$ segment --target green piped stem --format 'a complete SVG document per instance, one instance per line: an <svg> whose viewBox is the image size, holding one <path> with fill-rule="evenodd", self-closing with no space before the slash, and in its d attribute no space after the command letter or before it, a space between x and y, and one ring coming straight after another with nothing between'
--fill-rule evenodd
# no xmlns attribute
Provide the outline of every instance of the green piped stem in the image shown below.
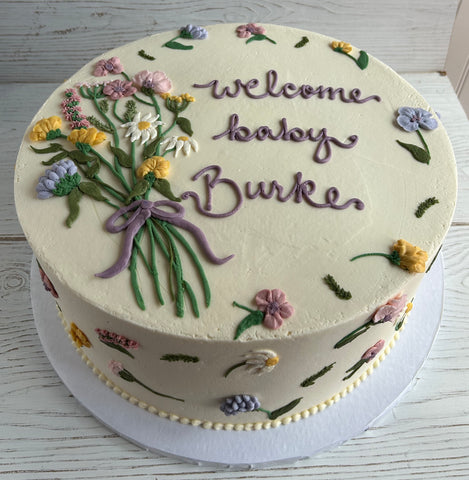
<svg viewBox="0 0 469 480"><path fill-rule="evenodd" d="M371 256L381 256L386 258L396 265L400 265L400 259L398 256L389 254L381 253L366 253L354 257L349 261L353 261L359 258L361 258Z"/></svg>
<svg viewBox="0 0 469 480"><path fill-rule="evenodd" d="M185 280L183 280L183 283L184 291L187 292L195 317L198 318L200 317L200 314L196 297L189 283Z"/></svg>
<svg viewBox="0 0 469 480"><path fill-rule="evenodd" d="M245 365L246 365L246 361L242 361L244 362L241 362L232 366L225 372L224 377L226 378L230 373L236 369L241 367Z"/></svg>
<svg viewBox="0 0 469 480"><path fill-rule="evenodd" d="M112 164L105 159L102 155L93 148L91 146L91 152L96 156L110 169L111 173L118 178L122 185L127 191L129 194L131 190L126 180L123 176L122 172L119 173L112 165Z"/></svg>
<svg viewBox="0 0 469 480"><path fill-rule="evenodd" d="M131 283L137 302L139 306L142 310L145 310L145 304L139 287L137 275L137 256L139 250L135 244L138 244L144 232L144 228L141 228L134 238L134 247L133 247L130 261Z"/></svg>
<svg viewBox="0 0 469 480"><path fill-rule="evenodd" d="M242 309L247 311L251 313L254 313L258 311L256 310L254 310L240 304L235 301L233 301L233 306L235 306Z"/></svg>
<svg viewBox="0 0 469 480"><path fill-rule="evenodd" d="M121 124L125 124L126 123L124 119L119 116L117 112L117 105L119 100L116 100L114 103L113 108L113 112L114 116L118 119Z"/></svg>
<svg viewBox="0 0 469 480"><path fill-rule="evenodd" d="M132 178L133 185L135 185L137 182L136 171L136 161L135 157L136 149L135 143L137 142L131 142L131 152L132 162L132 166L131 170Z"/></svg>
<svg viewBox="0 0 469 480"><path fill-rule="evenodd" d="M161 305L164 305L164 301L160 287L159 276L156 261L156 249L155 238L154 233L152 227L152 223L150 219L146 219L146 225L147 225L150 238L151 254L151 266L150 271L151 271L158 299Z"/></svg>
<svg viewBox="0 0 469 480"><path fill-rule="evenodd" d="M349 375L345 376L342 380L346 380L350 378L360 369L362 365L366 363L366 360L363 359L359 360L359 361L346 371L346 373L350 372Z"/></svg>
<svg viewBox="0 0 469 480"><path fill-rule="evenodd" d="M205 295L205 304L207 307L210 305L211 297L211 293L208 281L203 268L196 254L192 248L186 240L176 228L170 224L165 225L173 235L183 246L189 254L195 264L200 277L202 281Z"/></svg>
<svg viewBox="0 0 469 480"><path fill-rule="evenodd" d="M169 398L177 401L184 402L184 400L183 399L168 395L158 392L152 389L134 377L135 384L136 383L140 385L144 388L152 393L162 397Z"/></svg>
<svg viewBox="0 0 469 480"><path fill-rule="evenodd" d="M374 324L373 320L369 320L368 322L363 325L362 325L351 332L334 345L334 348L337 349L342 347L354 340L356 338L364 333Z"/></svg>
<svg viewBox="0 0 469 480"><path fill-rule="evenodd" d="M180 258L177 248L165 221L160 223L162 229L164 230L166 234L173 253L173 257L171 263L171 267L175 274L176 286L176 315L181 318L184 316L184 299L183 295L184 293L183 276Z"/></svg>
<svg viewBox="0 0 469 480"><path fill-rule="evenodd" d="M260 407L256 409L256 411L260 411L267 414L269 418L270 418L270 417L272 413L271 411L264 409Z"/></svg>
<svg viewBox="0 0 469 480"><path fill-rule="evenodd" d="M157 102L154 94L151 94L150 99L151 97L152 102L159 120L160 121L162 121L161 112L160 108ZM160 145L162 137L162 126L158 124L157 129L158 137L160 140L157 145L156 150L156 155L159 156L160 154Z"/></svg>
<svg viewBox="0 0 469 480"><path fill-rule="evenodd" d="M430 158L430 153L429 148L420 130L421 129L417 129L416 131L420 138L423 144L425 149L429 156Z"/></svg>

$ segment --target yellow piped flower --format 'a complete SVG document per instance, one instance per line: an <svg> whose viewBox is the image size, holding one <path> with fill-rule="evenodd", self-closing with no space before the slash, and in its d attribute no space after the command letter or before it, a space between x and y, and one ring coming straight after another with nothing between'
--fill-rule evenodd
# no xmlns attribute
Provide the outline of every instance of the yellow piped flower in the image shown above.
<svg viewBox="0 0 469 480"><path fill-rule="evenodd" d="M352 50L352 46L348 43L340 41L333 41L331 44L331 48L335 51L340 51L346 53L350 53Z"/></svg>
<svg viewBox="0 0 469 480"><path fill-rule="evenodd" d="M185 94L181 95L182 99L186 100L188 102L195 102L195 98L189 94L187 93L183 93Z"/></svg>
<svg viewBox="0 0 469 480"><path fill-rule="evenodd" d="M154 174L156 178L165 178L169 174L170 166L170 162L162 157L158 156L154 156L145 160L139 168L138 168L136 173L138 178L143 178L150 172Z"/></svg>
<svg viewBox="0 0 469 480"><path fill-rule="evenodd" d="M172 95L168 92L163 92L165 93L160 93L160 97L165 100L171 96Z"/></svg>
<svg viewBox="0 0 469 480"><path fill-rule="evenodd" d="M406 241L402 239L400 239L393 245L392 250L397 252L400 258L400 262L399 266L403 269L413 273L425 273L425 264L428 259L428 253L418 247L413 245Z"/></svg>
<svg viewBox="0 0 469 480"><path fill-rule="evenodd" d="M408 314L413 308L413 304L414 303L410 302L406 305L406 309L405 313Z"/></svg>
<svg viewBox="0 0 469 480"><path fill-rule="evenodd" d="M56 130L61 128L62 124L61 118L57 116L53 116L45 119L42 119L36 123L30 133L29 137L31 141L45 141L47 138L47 134L51 131Z"/></svg>
<svg viewBox="0 0 469 480"><path fill-rule="evenodd" d="M96 128L92 127L87 129L78 129L72 130L67 139L74 144L78 143L77 142L93 146L101 143L106 140L106 136L104 132L99 132Z"/></svg>
<svg viewBox="0 0 469 480"><path fill-rule="evenodd" d="M69 332L71 336L73 341L78 348L84 347L89 348L91 347L91 344L89 340L83 331L81 331L75 323L71 323Z"/></svg>

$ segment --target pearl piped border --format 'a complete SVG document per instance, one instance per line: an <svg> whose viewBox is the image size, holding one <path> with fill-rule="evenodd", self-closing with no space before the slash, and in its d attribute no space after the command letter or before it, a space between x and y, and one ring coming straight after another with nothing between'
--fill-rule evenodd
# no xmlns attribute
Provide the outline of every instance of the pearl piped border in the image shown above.
<svg viewBox="0 0 469 480"><path fill-rule="evenodd" d="M58 314L61 320L63 326L76 350L80 355L82 360L103 383L117 394L134 405L160 417L186 425L190 425L207 429L233 431L253 431L265 429L277 428L282 425L287 425L316 414L322 411L336 403L350 393L362 383L379 365L391 351L399 337L407 322L408 313L400 330L396 332L391 340L378 357L376 357L371 365L353 382L331 398L314 406L297 413L289 415L280 419L249 423L226 423L195 419L184 417L158 409L154 406L140 400L119 387L100 370L93 363L82 350L80 347L77 347L69 333L68 324L63 314L59 309Z"/></svg>

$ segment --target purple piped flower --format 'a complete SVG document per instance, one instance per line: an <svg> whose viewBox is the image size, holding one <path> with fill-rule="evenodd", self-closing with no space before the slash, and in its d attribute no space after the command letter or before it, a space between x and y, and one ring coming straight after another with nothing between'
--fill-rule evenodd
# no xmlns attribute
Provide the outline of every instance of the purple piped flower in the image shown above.
<svg viewBox="0 0 469 480"><path fill-rule="evenodd" d="M77 172L77 168L73 161L64 159L54 164L53 164L51 168L46 170L45 175L40 178L36 187L37 195L38 199L48 199L55 195L58 196L64 196L69 194L80 183L81 177Z"/></svg>
<svg viewBox="0 0 469 480"><path fill-rule="evenodd" d="M121 73L124 69L118 57L113 57L105 61L104 59L97 62L94 71L94 76L105 76L108 74L117 74Z"/></svg>
<svg viewBox="0 0 469 480"><path fill-rule="evenodd" d="M55 298L59 298L59 296L54 287L52 283L40 265L38 264L39 271L41 280L42 280L44 287L46 291L51 293L51 295Z"/></svg>
<svg viewBox="0 0 469 480"><path fill-rule="evenodd" d="M192 25L193 24L189 24L184 27L181 27L180 32L180 37L183 38L197 39L200 40L205 39L208 37L208 33L206 29L200 26Z"/></svg>
<svg viewBox="0 0 469 480"><path fill-rule="evenodd" d="M366 362L368 362L375 358L377 354L381 351L385 344L385 340L381 339L375 345L371 347L362 355L361 360L363 360Z"/></svg>
<svg viewBox="0 0 469 480"><path fill-rule="evenodd" d="M133 95L138 90L133 86L131 81L115 80L110 82L105 85L102 92L112 100L117 100L123 97L127 97Z"/></svg>
<svg viewBox="0 0 469 480"><path fill-rule="evenodd" d="M254 411L260 408L260 401L254 396L245 394L241 394L226 398L220 407L220 410L225 413L226 416L235 415L239 413L243 413L250 412Z"/></svg>
<svg viewBox="0 0 469 480"><path fill-rule="evenodd" d="M421 108L401 107L398 111L397 123L405 130L409 132L413 132L416 131L420 128L431 130L437 128L438 124L436 120L433 117L431 113Z"/></svg>

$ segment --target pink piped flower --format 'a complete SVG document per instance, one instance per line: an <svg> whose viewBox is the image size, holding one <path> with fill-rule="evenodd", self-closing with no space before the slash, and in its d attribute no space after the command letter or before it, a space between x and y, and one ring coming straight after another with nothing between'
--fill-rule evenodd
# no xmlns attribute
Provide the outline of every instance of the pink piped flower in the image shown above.
<svg viewBox="0 0 469 480"><path fill-rule="evenodd" d="M250 38L252 35L265 34L266 31L264 27L261 26L254 23L248 23L250 24L242 25L238 26L236 30L237 36L240 38Z"/></svg>
<svg viewBox="0 0 469 480"><path fill-rule="evenodd" d="M361 359L367 362L368 362L375 358L377 354L381 351L385 344L385 340L381 339L375 345L371 347L362 355Z"/></svg>
<svg viewBox="0 0 469 480"><path fill-rule="evenodd" d="M281 327L284 320L292 316L294 312L294 308L287 302L285 293L279 289L268 290L267 288L258 292L255 298L255 301L260 311L264 312L264 318L263 325L272 329L277 329Z"/></svg>
<svg viewBox="0 0 469 480"><path fill-rule="evenodd" d="M93 74L100 77L105 76L109 74L117 74L121 73L124 69L118 57L113 57L105 61L104 59L97 62Z"/></svg>
<svg viewBox="0 0 469 480"><path fill-rule="evenodd" d="M404 293L404 295L398 296L390 300L384 305L378 308L372 318L374 324L375 323L394 322L401 312L403 311L407 304L407 297Z"/></svg>
<svg viewBox="0 0 469 480"><path fill-rule="evenodd" d="M157 94L166 93L170 91L172 87L171 82L164 72L160 71L151 72L147 70L145 70L136 74L133 79L133 83L140 89L150 90Z"/></svg>
<svg viewBox="0 0 469 480"><path fill-rule="evenodd" d="M114 360L111 360L108 365L109 369L116 375L119 375L120 372L124 370L122 363Z"/></svg>
<svg viewBox="0 0 469 480"><path fill-rule="evenodd" d="M110 82L105 85L102 92L112 100L117 100L123 97L127 97L133 95L138 90L133 86L131 81L115 80Z"/></svg>

